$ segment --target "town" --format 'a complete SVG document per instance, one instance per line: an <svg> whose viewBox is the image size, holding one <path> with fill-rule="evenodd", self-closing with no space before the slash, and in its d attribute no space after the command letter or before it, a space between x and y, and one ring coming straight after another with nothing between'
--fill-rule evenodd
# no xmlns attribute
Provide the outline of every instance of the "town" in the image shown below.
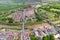
<svg viewBox="0 0 60 40"><path fill-rule="evenodd" d="M60 0L23 0L25 1L17 0L10 0L12 1L8 0L1 0L0 3L0 40L60 40Z"/></svg>

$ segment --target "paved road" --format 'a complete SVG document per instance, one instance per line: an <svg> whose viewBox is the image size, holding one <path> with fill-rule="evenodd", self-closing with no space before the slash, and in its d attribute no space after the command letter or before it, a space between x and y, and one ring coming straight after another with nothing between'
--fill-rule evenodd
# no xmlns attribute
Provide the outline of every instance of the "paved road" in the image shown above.
<svg viewBox="0 0 60 40"><path fill-rule="evenodd" d="M56 21L52 22L55 24L60 23L60 20Z"/></svg>
<svg viewBox="0 0 60 40"><path fill-rule="evenodd" d="M12 26L0 24L0 28L4 27L13 28L19 28L17 27L21 28L18 26Z"/></svg>
<svg viewBox="0 0 60 40"><path fill-rule="evenodd" d="M40 23L42 24L38 24L27 26L25 27L29 28L33 28L40 27L47 26L51 26L47 23ZM22 28L19 26L12 26L0 24L0 28L4 27L11 28ZM57 21L51 22L55 24L60 22L60 20Z"/></svg>

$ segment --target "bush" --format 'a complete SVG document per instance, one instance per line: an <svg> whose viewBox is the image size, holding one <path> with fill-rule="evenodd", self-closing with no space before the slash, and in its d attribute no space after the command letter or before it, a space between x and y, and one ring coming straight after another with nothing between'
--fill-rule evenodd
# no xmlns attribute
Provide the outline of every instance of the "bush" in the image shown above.
<svg viewBox="0 0 60 40"><path fill-rule="evenodd" d="M38 40L40 39L34 36L35 35L30 35L31 40Z"/></svg>
<svg viewBox="0 0 60 40"><path fill-rule="evenodd" d="M50 40L55 40L53 33L51 36L50 34Z"/></svg>
<svg viewBox="0 0 60 40"><path fill-rule="evenodd" d="M9 23L13 23L13 19L12 18L8 18Z"/></svg>
<svg viewBox="0 0 60 40"><path fill-rule="evenodd" d="M41 39L44 40L55 40L54 35L52 34L50 35L45 36Z"/></svg>
<svg viewBox="0 0 60 40"><path fill-rule="evenodd" d="M47 40L48 38L44 36L42 40Z"/></svg>

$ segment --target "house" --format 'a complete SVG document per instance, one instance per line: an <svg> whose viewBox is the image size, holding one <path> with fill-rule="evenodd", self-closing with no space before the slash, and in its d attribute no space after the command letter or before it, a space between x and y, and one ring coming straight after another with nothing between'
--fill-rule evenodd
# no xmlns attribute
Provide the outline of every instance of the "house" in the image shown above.
<svg viewBox="0 0 60 40"><path fill-rule="evenodd" d="M32 22L35 17L34 8L27 8L26 11L26 20L32 19L31 20Z"/></svg>
<svg viewBox="0 0 60 40"><path fill-rule="evenodd" d="M53 36L56 38L60 38L60 34L57 34Z"/></svg>
<svg viewBox="0 0 60 40"><path fill-rule="evenodd" d="M44 36L48 35L53 34L55 35L56 38L60 36L60 35L56 35L55 34L57 33L55 29L53 28L55 27L49 26L44 26L40 28L35 28L34 31L35 29L34 33L36 37L40 37L42 40L43 36Z"/></svg>
<svg viewBox="0 0 60 40"><path fill-rule="evenodd" d="M15 11L17 12L13 13L13 16L14 22L19 22L21 19L23 15L22 16L23 12L24 11Z"/></svg>
<svg viewBox="0 0 60 40"><path fill-rule="evenodd" d="M33 18L35 18L34 9L35 8L30 7L26 9L23 10L25 11L17 11L13 13L13 16L14 22L19 22L24 16L25 14L26 20L26 21L30 19L33 21ZM24 15L23 16L23 14L24 14Z"/></svg>

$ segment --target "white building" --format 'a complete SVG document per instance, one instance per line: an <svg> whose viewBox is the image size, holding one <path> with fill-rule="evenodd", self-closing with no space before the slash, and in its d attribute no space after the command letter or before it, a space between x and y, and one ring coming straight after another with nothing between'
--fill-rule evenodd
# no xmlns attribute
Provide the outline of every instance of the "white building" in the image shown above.
<svg viewBox="0 0 60 40"><path fill-rule="evenodd" d="M60 34L57 34L53 36L56 38L60 38Z"/></svg>

